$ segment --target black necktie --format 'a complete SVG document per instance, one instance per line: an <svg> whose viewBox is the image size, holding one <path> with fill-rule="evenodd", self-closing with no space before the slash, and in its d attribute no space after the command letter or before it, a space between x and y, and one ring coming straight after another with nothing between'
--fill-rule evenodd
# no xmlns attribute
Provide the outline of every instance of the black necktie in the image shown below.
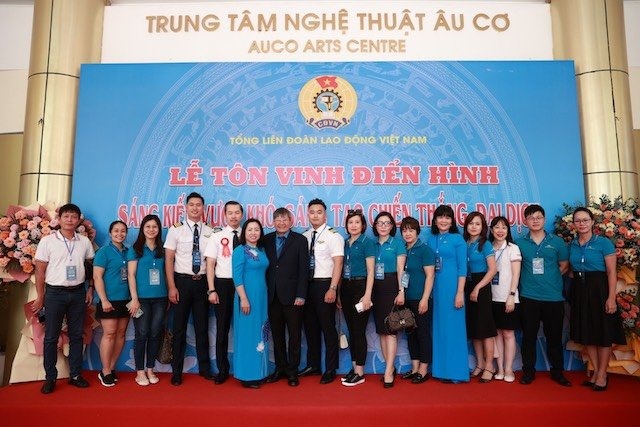
<svg viewBox="0 0 640 427"><path fill-rule="evenodd" d="M312 237L310 245L309 254L310 267L309 270L309 276L310 280L313 279L315 270L315 262L314 249L317 232L317 231L313 230Z"/></svg>
<svg viewBox="0 0 640 427"><path fill-rule="evenodd" d="M192 270L194 274L198 274L200 270L201 262L199 248L199 237L198 224L195 224L194 227L193 237L192 258Z"/></svg>
<svg viewBox="0 0 640 427"><path fill-rule="evenodd" d="M234 249L240 244L238 236L238 232L237 230L233 230L233 235L234 233L233 240L233 247Z"/></svg>

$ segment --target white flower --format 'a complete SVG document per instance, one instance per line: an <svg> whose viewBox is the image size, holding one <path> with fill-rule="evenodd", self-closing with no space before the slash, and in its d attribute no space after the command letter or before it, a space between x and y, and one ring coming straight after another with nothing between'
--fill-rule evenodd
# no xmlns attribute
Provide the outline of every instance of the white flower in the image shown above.
<svg viewBox="0 0 640 427"><path fill-rule="evenodd" d="M263 352L265 348L265 346L264 341L260 341L257 346L256 349L258 352Z"/></svg>

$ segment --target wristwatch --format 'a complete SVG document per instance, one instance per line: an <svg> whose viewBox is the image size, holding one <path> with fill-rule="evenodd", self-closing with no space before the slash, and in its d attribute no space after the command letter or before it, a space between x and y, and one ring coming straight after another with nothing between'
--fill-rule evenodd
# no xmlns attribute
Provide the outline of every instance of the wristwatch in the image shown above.
<svg viewBox="0 0 640 427"><path fill-rule="evenodd" d="M510 291L509 295L514 296L516 295L516 292L514 291Z"/></svg>
<svg viewBox="0 0 640 427"><path fill-rule="evenodd" d="M329 289L330 287L330 289L335 291L337 290L337 286L335 285L330 285Z"/></svg>
<svg viewBox="0 0 640 427"><path fill-rule="evenodd" d="M217 292L215 289L213 290L207 290L207 296L211 296L210 295Z"/></svg>

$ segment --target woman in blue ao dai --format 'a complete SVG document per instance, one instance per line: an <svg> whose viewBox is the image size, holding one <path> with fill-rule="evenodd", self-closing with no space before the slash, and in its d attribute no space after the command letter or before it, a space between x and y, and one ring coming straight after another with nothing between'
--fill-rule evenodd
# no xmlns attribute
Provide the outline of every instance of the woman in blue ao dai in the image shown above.
<svg viewBox="0 0 640 427"><path fill-rule="evenodd" d="M244 387L251 388L259 388L261 380L268 375L267 319L268 315L267 306L267 299L266 270L268 266L268 260L264 252L263 241L263 229L261 223L256 219L249 219L244 224L241 233L239 246L234 250L232 258L233 279L238 297L234 300L233 319L234 323L233 334L233 368L235 378L239 380Z"/></svg>
<svg viewBox="0 0 640 427"><path fill-rule="evenodd" d="M431 234L427 243L436 254L435 277L433 291L433 347L432 376L447 382L454 382L469 381L468 359L464 304L464 288L467 272L466 253L466 245L456 226L454 213L451 207L442 204L435 210L431 227Z"/></svg>

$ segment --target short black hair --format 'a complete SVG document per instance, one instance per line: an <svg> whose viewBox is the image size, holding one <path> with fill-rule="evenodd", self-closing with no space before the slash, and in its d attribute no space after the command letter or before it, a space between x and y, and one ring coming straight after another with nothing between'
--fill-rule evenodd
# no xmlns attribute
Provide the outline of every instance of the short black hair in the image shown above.
<svg viewBox="0 0 640 427"><path fill-rule="evenodd" d="M308 208L312 206L313 205L320 205L324 208L325 212L327 208L325 203L320 199L318 198L313 198L308 204Z"/></svg>
<svg viewBox="0 0 640 427"><path fill-rule="evenodd" d="M188 204L191 198L199 198L204 206L205 201L203 197L203 196L196 192L192 192L187 196L185 204Z"/></svg>

